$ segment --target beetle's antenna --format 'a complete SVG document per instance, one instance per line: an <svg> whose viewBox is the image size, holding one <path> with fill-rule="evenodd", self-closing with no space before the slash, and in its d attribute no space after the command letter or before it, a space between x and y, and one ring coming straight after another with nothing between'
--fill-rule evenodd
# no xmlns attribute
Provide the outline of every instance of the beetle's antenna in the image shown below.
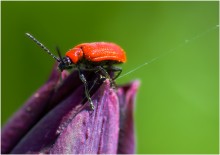
<svg viewBox="0 0 220 155"><path fill-rule="evenodd" d="M62 57L60 50L58 46L56 46L56 49L58 53L59 58L62 63L64 63Z"/></svg>
<svg viewBox="0 0 220 155"><path fill-rule="evenodd" d="M45 51L50 55L57 61L59 62L63 60L61 60L55 56L55 55L51 53L49 49L48 49L41 43L35 38L30 34L28 33L25 34L31 39Z"/></svg>

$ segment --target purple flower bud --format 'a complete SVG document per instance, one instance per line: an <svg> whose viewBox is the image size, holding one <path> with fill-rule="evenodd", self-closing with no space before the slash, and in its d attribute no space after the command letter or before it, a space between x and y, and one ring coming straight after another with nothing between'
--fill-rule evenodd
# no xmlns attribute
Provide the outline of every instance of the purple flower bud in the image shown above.
<svg viewBox="0 0 220 155"><path fill-rule="evenodd" d="M54 69L51 76L46 84L39 89L9 121L2 130L2 141L1 145L2 153L21 153L32 153L71 154L85 153L90 154L105 154L109 153L113 154L120 153L134 153L135 149L135 139L133 121L133 108L134 100L139 82L134 82L131 84L123 87L119 87L117 91L113 90L108 79L98 85L97 84L90 93L95 109L94 111L90 110L89 104L85 99L84 85L83 85L78 76L77 72L74 72L68 76L68 74L64 72L62 74L63 81L59 83L60 73ZM86 74L87 79L94 80L94 75Z"/></svg>

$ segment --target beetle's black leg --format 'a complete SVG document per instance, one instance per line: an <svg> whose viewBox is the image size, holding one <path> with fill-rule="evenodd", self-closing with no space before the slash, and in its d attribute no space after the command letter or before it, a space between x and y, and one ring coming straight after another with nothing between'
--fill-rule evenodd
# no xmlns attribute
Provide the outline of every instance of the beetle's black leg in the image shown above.
<svg viewBox="0 0 220 155"><path fill-rule="evenodd" d="M94 105L90 96L89 93L87 81L84 75L81 71L79 67L77 67L77 68L79 72L79 76L81 80L84 84L85 90L85 94L90 104L90 107L93 111L94 109Z"/></svg>
<svg viewBox="0 0 220 155"><path fill-rule="evenodd" d="M114 80L118 78L122 71L122 69L118 67L114 66L105 66L107 67L102 67L103 69L106 71L104 72L109 71L113 71L114 73L117 72L117 73L118 74L114 75L115 76L111 79ZM82 70L91 71L95 71L96 75L97 73L97 71L101 71L102 73L103 75L103 71L100 70L100 68L96 69L98 68L96 67L97 68L88 68L90 69L87 68ZM104 73L104 77L106 74L107 73ZM99 68L100 67L102 66L98 66ZM108 76L110 77L109 73Z"/></svg>
<svg viewBox="0 0 220 155"><path fill-rule="evenodd" d="M114 81L110 76L106 70L101 66L96 66L96 69L101 72L102 75L106 77L105 78L109 79L112 87L113 87L114 90L116 87L116 85Z"/></svg>
<svg viewBox="0 0 220 155"><path fill-rule="evenodd" d="M121 73L122 71L122 69L118 67L114 66L109 66L105 68L108 72L109 71L117 72L116 76L115 74L114 77L111 79L113 80L117 79Z"/></svg>

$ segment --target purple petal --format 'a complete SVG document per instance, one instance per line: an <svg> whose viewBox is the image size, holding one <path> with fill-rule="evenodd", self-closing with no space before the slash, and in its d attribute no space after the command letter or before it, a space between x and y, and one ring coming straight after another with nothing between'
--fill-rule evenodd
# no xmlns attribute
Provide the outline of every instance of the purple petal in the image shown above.
<svg viewBox="0 0 220 155"><path fill-rule="evenodd" d="M95 106L95 110L91 111L86 108L82 104L82 99L84 95L84 90L82 86L72 93L69 97L64 100L59 104L40 121L20 142L11 153L60 153L64 154L69 153L116 153L117 151L119 128L119 104L117 96L115 92L110 88L109 81L106 80L103 84L93 96L92 99Z"/></svg>
<svg viewBox="0 0 220 155"><path fill-rule="evenodd" d="M117 93L119 98L120 112L120 124L119 141L117 153L120 154L131 154L135 153L135 141L134 122L133 118L134 104L135 100L138 87L139 87L139 81L134 81L129 85L119 88Z"/></svg>
<svg viewBox="0 0 220 155"><path fill-rule="evenodd" d="M70 123L67 128L63 131L51 150L50 153L62 153L66 154L70 153L74 154L83 153L92 154L116 153L117 149L118 136L119 128L119 105L116 94L110 89L109 82L106 81L100 89L95 93L93 97L93 101L95 106L95 111L90 111L84 110L77 114L77 115Z"/></svg>
<svg viewBox="0 0 220 155"><path fill-rule="evenodd" d="M8 122L3 128L1 134L1 153L9 153L11 150L20 140L28 131L42 116L44 112L50 98L54 91L54 87L55 87L59 79L59 72L57 72L56 65L55 66L50 77L46 84L33 94L25 104L25 105L18 110L11 118Z"/></svg>

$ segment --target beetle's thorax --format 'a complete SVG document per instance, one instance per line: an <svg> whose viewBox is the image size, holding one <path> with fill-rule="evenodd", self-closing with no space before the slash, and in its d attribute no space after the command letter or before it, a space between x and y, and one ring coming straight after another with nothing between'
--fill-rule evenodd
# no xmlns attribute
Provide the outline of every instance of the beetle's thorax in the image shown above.
<svg viewBox="0 0 220 155"><path fill-rule="evenodd" d="M82 48L78 47L74 47L76 48L71 49L66 53L66 57L70 57L68 58L75 64L77 64L79 60L80 61L83 57L83 52Z"/></svg>

